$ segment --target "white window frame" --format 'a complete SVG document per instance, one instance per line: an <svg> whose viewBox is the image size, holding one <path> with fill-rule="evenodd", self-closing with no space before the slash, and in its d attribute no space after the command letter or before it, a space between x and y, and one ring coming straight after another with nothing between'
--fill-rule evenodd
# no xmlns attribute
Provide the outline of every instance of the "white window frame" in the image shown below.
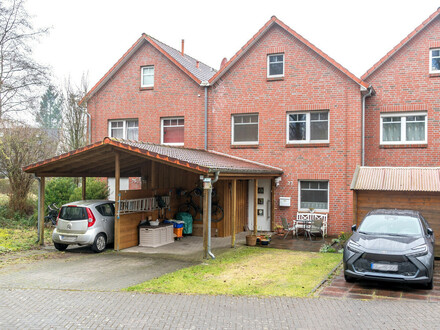
<svg viewBox="0 0 440 330"><path fill-rule="evenodd" d="M304 144L325 143L329 143L330 139L330 111L326 110L315 110L317 111L289 112L287 113L286 118L286 144ZM311 123L311 119L310 117L311 113L328 113L328 118L327 120L328 124L328 136L326 140L311 140L310 137L311 132L310 127ZM289 116L293 114L306 115L306 140L289 140L290 132L290 120Z"/></svg>
<svg viewBox="0 0 440 330"><path fill-rule="evenodd" d="M259 113L252 113L248 114L232 114L232 118L231 122L232 124L231 133L231 137L232 145L258 145L259 143L259 135L260 137L259 130ZM257 141L239 141L235 142L234 138L235 124L235 116L254 116L257 115L257 137L258 135ZM246 123L242 125L251 124L256 124L254 123Z"/></svg>
<svg viewBox="0 0 440 330"><path fill-rule="evenodd" d="M285 54L283 53L277 53L275 54L268 54L267 57L267 78L279 78L284 77L285 71ZM282 55L283 57L283 73L278 75L270 75L270 57L273 56L279 56Z"/></svg>
<svg viewBox="0 0 440 330"><path fill-rule="evenodd" d="M146 66L142 66L141 69L141 87L146 88L150 87L154 87L154 80L155 70L154 65L150 65ZM146 68L151 69L152 67L153 71L153 75L152 73L153 79L153 83L151 84L143 84L144 69L148 69Z"/></svg>
<svg viewBox="0 0 440 330"><path fill-rule="evenodd" d="M309 208L301 208L301 182L308 182L312 181L317 182L327 182L327 209L314 209L314 211L323 212L329 212L330 208L330 184L329 180L318 180L300 179L302 180L298 180L298 211L302 212L309 211Z"/></svg>
<svg viewBox="0 0 440 330"><path fill-rule="evenodd" d="M165 117L161 118L161 134L160 136L161 140L161 144L165 145L176 146L184 146L184 142L182 143L166 143L162 142L164 141L163 136L164 138L164 120L176 120L182 119L184 120L184 124L182 125L175 125L172 127L183 127L185 133L185 121L184 116L178 116L176 117Z"/></svg>
<svg viewBox="0 0 440 330"><path fill-rule="evenodd" d="M433 54L432 56L433 51L440 51L440 48L433 48L429 50L429 73L440 73L440 70L433 70L432 68L432 64ZM439 58L440 58L440 54L439 56L435 56Z"/></svg>
<svg viewBox="0 0 440 330"><path fill-rule="evenodd" d="M423 112L419 112L389 113L381 113L380 118L380 144L383 145L411 144L428 144L428 122L427 111ZM425 137L423 141L406 141L406 118L411 116L425 116ZM383 117L401 117L401 141L383 141Z"/></svg>
<svg viewBox="0 0 440 330"><path fill-rule="evenodd" d="M123 124L122 131L123 129L123 139L127 139L127 122L130 121L137 121L138 125L138 141L139 139L139 120L137 119L114 119L108 121L108 136L111 137L112 137L111 132L112 126L111 128L111 123L114 122L122 122Z"/></svg>

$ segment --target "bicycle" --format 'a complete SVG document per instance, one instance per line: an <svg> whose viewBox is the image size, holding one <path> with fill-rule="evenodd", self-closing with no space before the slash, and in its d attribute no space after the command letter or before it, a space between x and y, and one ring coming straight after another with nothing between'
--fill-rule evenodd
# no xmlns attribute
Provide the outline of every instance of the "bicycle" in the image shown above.
<svg viewBox="0 0 440 330"><path fill-rule="evenodd" d="M192 218L198 221L202 221L203 208L193 201L192 196L193 194L200 197L203 193L203 191L199 186L190 191L185 194L187 201L179 206L178 209L179 212L185 212L191 214ZM212 190L211 207L211 222L217 223L223 220L224 216L224 210L214 198L216 194L214 189ZM200 218L196 217L200 214Z"/></svg>
<svg viewBox="0 0 440 330"><path fill-rule="evenodd" d="M51 205L47 205L48 213L48 215L44 217L45 222L46 224L50 224L50 223L54 226L56 226L56 221L58 216L59 210L59 209L55 203L53 203L51 208Z"/></svg>

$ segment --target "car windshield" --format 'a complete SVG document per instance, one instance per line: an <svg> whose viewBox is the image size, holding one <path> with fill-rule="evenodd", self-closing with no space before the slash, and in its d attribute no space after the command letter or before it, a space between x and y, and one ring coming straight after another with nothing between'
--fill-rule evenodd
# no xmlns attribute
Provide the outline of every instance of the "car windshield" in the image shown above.
<svg viewBox="0 0 440 330"><path fill-rule="evenodd" d="M380 234L402 236L420 236L422 233L420 222L418 218L410 216L404 215L376 214L374 214L366 217L360 226L359 231L360 233L369 234Z"/></svg>
<svg viewBox="0 0 440 330"><path fill-rule="evenodd" d="M88 219L86 209L83 207L70 206L66 206L61 208L60 215L60 219L73 221L76 220L84 220Z"/></svg>

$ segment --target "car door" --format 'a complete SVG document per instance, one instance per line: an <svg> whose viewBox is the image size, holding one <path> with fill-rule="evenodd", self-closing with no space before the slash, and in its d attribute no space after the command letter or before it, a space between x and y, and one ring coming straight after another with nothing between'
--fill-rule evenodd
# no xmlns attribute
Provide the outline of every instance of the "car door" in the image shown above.
<svg viewBox="0 0 440 330"><path fill-rule="evenodd" d="M114 203L110 202L101 205L101 208L105 225L106 235L107 233L108 242L112 242L114 239L114 214L115 212Z"/></svg>

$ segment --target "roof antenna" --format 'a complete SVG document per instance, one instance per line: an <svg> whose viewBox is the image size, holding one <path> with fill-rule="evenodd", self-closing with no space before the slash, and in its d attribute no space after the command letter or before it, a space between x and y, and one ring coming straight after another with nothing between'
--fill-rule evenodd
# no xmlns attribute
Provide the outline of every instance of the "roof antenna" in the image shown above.
<svg viewBox="0 0 440 330"><path fill-rule="evenodd" d="M184 56L184 39L182 39L181 44L181 55Z"/></svg>

